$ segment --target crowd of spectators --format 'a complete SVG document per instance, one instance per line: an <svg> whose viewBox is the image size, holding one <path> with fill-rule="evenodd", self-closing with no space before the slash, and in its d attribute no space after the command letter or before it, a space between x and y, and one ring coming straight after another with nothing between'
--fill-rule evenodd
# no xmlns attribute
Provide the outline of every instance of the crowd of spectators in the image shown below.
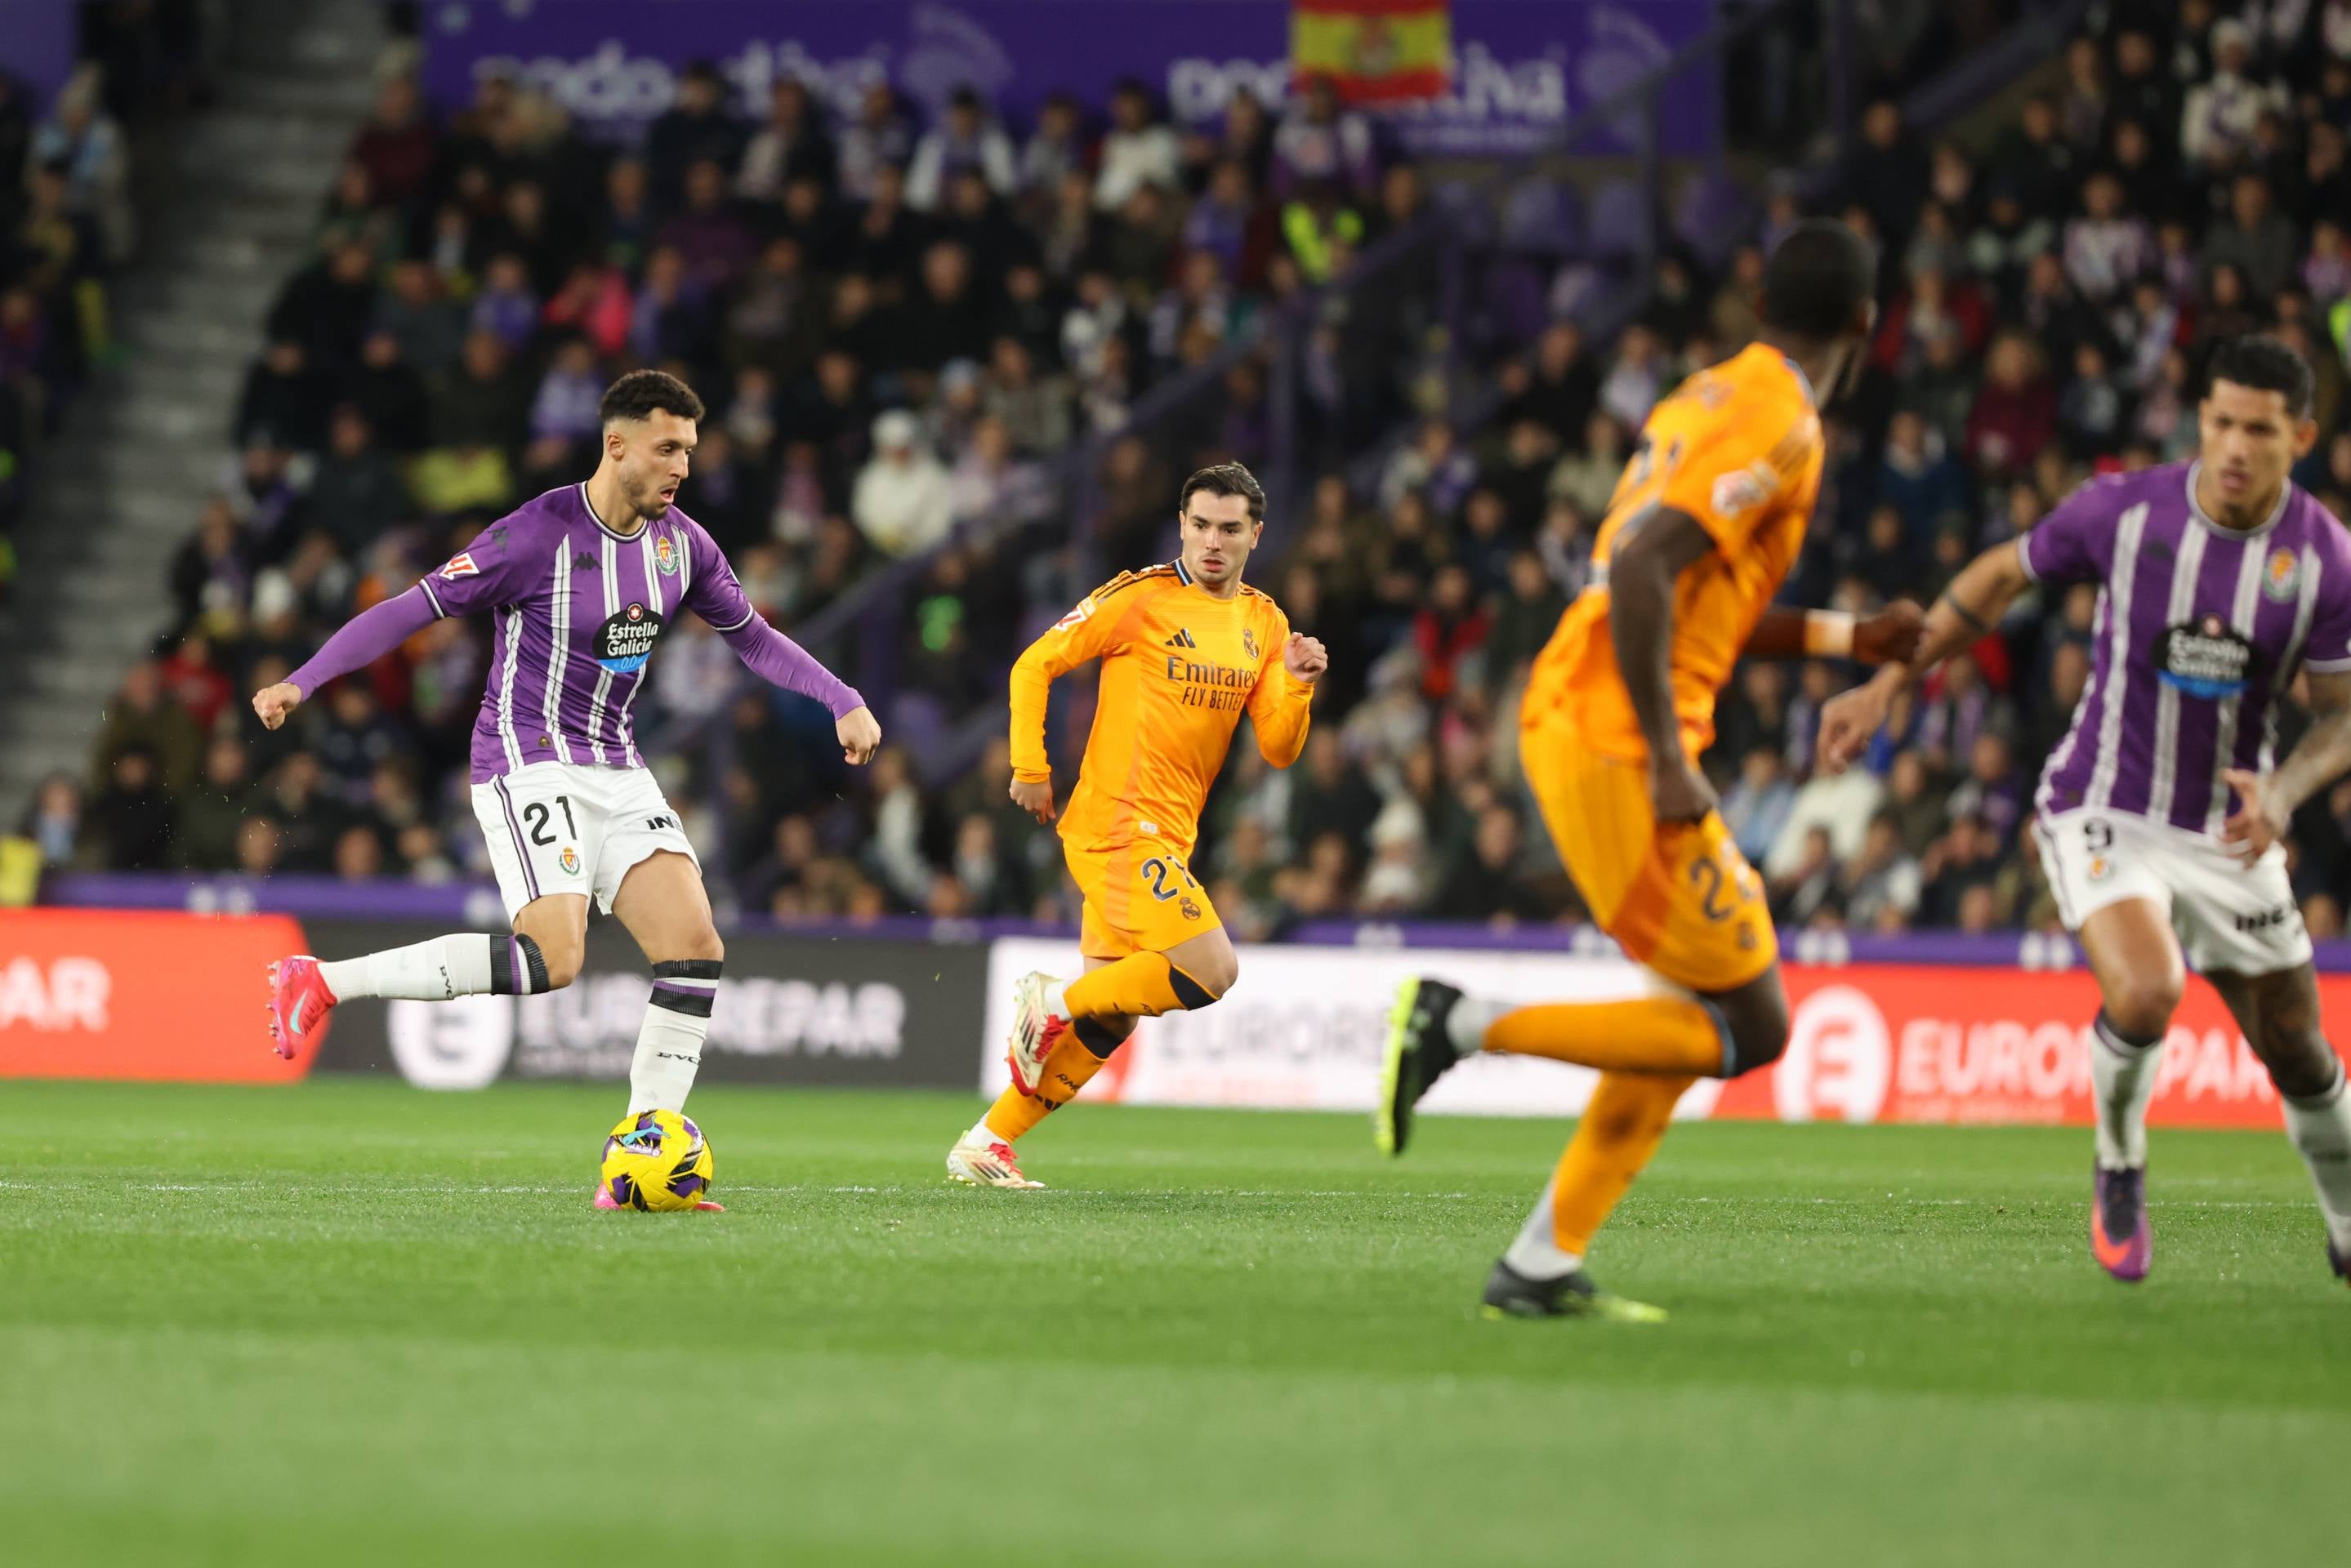
<svg viewBox="0 0 2351 1568"><path fill-rule="evenodd" d="M1973 555L2031 526L2088 474L2192 454L2201 362L2214 342L2251 329L2275 332L2317 368L2319 443L2294 475L2340 516L2351 504L2345 352L2351 340L2345 134L2351 126L2351 4L2223 8L2194 0L2180 6L2105 5L2004 123L1934 140L1916 136L1891 99L1869 104L1840 189L1825 204L1877 246L1885 307L1860 385L1828 418L1831 467L1789 600L1865 611L1898 596L1928 603ZM1244 931L1329 914L1517 920L1574 916L1576 900L1528 810L1512 753L1517 695L1527 663L1586 576L1591 535L1640 418L1678 379L1750 338L1763 255L1804 210L1790 186L1773 188L1759 231L1711 277L1687 254L1663 257L1649 310L1604 353L1564 321L1499 373L1506 398L1498 415L1472 429L1432 418L1367 496L1326 478L1268 585L1299 624L1332 646L1334 685L1303 766L1284 778L1241 756L1215 804L1216 839L1195 864ZM2057 913L2022 831L2038 766L2063 733L2086 680L2096 585L2068 585L2037 597L1901 704L1863 767L1837 780L1813 775L1820 705L1858 672L1824 662L1743 665L1723 700L1708 771L1783 925L1876 931L2052 928ZM2351 883L2351 785L2308 807L2295 834L2296 881L2313 932L2339 935Z"/></svg>
<svg viewBox="0 0 2351 1568"><path fill-rule="evenodd" d="M684 504L734 550L756 602L789 628L883 558L928 556L910 601L898 685L951 717L1001 707L1000 673L1026 639L1088 587L1078 561L1112 568L1170 556L1176 486L1197 461L1263 454L1267 367L1245 362L1227 379L1219 421L1117 434L1140 389L1237 340L1291 291L1349 274L1358 249L1418 210L1418 177L1332 99L1306 97L1279 120L1243 98L1219 127L1182 133L1128 92L1101 116L1061 99L1019 135L967 98L922 128L881 88L837 119L788 82L762 126L737 125L698 78L638 149L611 156L572 135L545 100L499 83L444 124L395 79L322 219L319 261L290 286L240 414L235 476L173 569L186 620L165 661L133 672L99 759L103 802L57 783L41 821L86 863L448 877L478 872L479 847L448 774L479 692L476 634L444 622L400 659L326 695L298 731L262 736L235 700L491 511L584 471L595 389L621 364L665 363L716 395ZM1823 202L1774 182L1749 240L1718 260L1669 250L1642 317L1606 343L1565 317L1492 366L1481 418L1458 404L1427 417L1365 485L1326 471L1269 530L1250 576L1332 652L1306 756L1286 774L1264 767L1244 731L1211 801L1194 865L1236 931L1255 937L1322 917L1550 922L1579 911L1519 783L1513 719L1525 668L1588 573L1591 537L1640 421L1681 377L1750 339L1763 256L1808 210L1843 215L1878 248L1885 306L1858 392L1831 413L1829 473L1790 600L1865 610L1896 596L1928 601L1975 551L2017 534L2095 469L2166 462L2192 451L2200 357L2222 336L2273 329L2318 367L2321 442L2296 476L2340 515L2351 503L2344 348L2351 332L2351 0L2231 8L2106 3L2010 115L1922 140L1891 99L1868 104L1839 189ZM2033 778L2085 680L2094 586L2034 601L1907 701L1864 767L1834 782L1811 774L1819 705L1855 672L1822 662L1740 668L1706 766L1784 922L1869 930L2049 927L2056 917L2022 831ZM778 916L1074 916L1055 842L1006 800L1000 742L954 778L896 747L845 782L801 713L743 691L723 646L684 625L655 660L659 711L715 725L726 745L661 760L691 826L730 825L708 871L722 900ZM2297 823L2297 875L2314 932L2335 932L2351 887L2351 785ZM1081 433L1113 437L1086 514L1070 516L1059 453ZM1050 738L1073 768L1091 708L1077 677ZM148 781L126 797L116 759L128 751Z"/></svg>
<svg viewBox="0 0 2351 1568"><path fill-rule="evenodd" d="M156 54L193 25L188 7L164 6L136 16L97 15L86 19L82 62L46 102L0 64L0 606L10 597L27 482L42 446L89 373L110 355L107 280L131 255L137 237L131 192L132 126L175 99L179 80Z"/></svg>
<svg viewBox="0 0 2351 1568"><path fill-rule="evenodd" d="M1024 565L1054 536L1072 443L1124 428L1139 396L1253 333L1261 313L1350 264L1357 247L1416 215L1417 184L1382 165L1368 122L1320 87L1279 117L1243 92L1216 123L1178 131L1137 83L1094 105L1057 95L1017 134L967 89L925 121L880 82L844 109L789 78L747 119L714 67L689 66L674 105L629 146L584 136L544 92L496 77L453 114L430 104L398 52L320 209L306 260L278 293L233 415L219 489L167 570L177 614L110 711L88 781L51 780L26 821L51 864L447 877L483 869L460 765L486 657L485 628L445 624L312 703L282 735L259 732L241 697L281 676L345 618L403 587L521 499L586 475L598 459L600 391L622 369L658 365L701 389L709 406L684 505L726 548L756 605L778 625L797 626L888 561L959 547L931 576L969 587L977 604L950 625L934 601L912 666L934 673L1011 636ZM853 848L900 814L893 763L857 778L808 756L807 714L739 692L733 659L695 624L665 640L640 733L722 722L739 763L710 777L706 746L674 747L663 762L674 794L728 800L765 853L769 820L845 794L854 805L824 824L828 849ZM1154 430L1154 460L1258 455L1263 382L1242 374L1216 427ZM905 901L875 850L829 909ZM854 647L822 649L859 678Z"/></svg>

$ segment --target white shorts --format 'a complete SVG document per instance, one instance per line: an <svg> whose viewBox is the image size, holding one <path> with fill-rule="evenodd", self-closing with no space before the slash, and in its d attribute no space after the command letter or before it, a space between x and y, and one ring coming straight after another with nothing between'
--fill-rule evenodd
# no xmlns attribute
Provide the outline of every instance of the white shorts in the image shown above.
<svg viewBox="0 0 2351 1568"><path fill-rule="evenodd" d="M588 895L607 915L629 869L657 851L670 850L699 861L650 770L641 767L601 767L545 761L471 788L474 807L486 837L490 858L510 919L536 898L566 893Z"/></svg>
<svg viewBox="0 0 2351 1568"><path fill-rule="evenodd" d="M2085 807L2035 819L2034 831L2043 864L2067 929L2076 931L2095 911L2125 898L2144 898L2168 911L2189 964L2199 972L2226 971L2253 976L2294 968L2312 961L2313 949L2290 884L2284 848L2274 844L2253 866L2246 867L2220 840L2154 822L2133 814Z"/></svg>

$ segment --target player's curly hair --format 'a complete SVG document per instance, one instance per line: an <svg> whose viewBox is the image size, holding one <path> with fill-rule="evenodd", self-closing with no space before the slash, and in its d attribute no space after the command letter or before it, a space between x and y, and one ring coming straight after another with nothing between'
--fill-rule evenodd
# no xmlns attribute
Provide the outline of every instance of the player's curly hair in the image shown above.
<svg viewBox="0 0 2351 1568"><path fill-rule="evenodd" d="M2252 389L2275 391L2283 397L2289 417L2296 421L2310 416L2314 401L2314 371L2302 355L2277 337L2262 334L2248 334L2224 341L2213 352L2207 369L2208 383L2225 380Z"/></svg>
<svg viewBox="0 0 2351 1568"><path fill-rule="evenodd" d="M1830 342L1852 330L1865 303L1876 296L1875 260L1867 244L1850 227L1834 219L1816 218L1801 223L1783 238L1767 261L1759 315L1765 325L1818 342Z"/></svg>
<svg viewBox="0 0 2351 1568"><path fill-rule="evenodd" d="M1190 497L1197 492L1221 496L1238 495L1247 499L1251 521L1262 522L1265 514L1265 496L1261 485L1243 464L1236 462L1217 464L1200 469L1188 477L1179 493L1179 514L1187 510Z"/></svg>
<svg viewBox="0 0 2351 1568"><path fill-rule="evenodd" d="M600 403L600 420L606 424L617 420L643 421L658 410L684 419L699 422L706 411L701 400L682 379L658 369L641 369L622 375L608 388Z"/></svg>

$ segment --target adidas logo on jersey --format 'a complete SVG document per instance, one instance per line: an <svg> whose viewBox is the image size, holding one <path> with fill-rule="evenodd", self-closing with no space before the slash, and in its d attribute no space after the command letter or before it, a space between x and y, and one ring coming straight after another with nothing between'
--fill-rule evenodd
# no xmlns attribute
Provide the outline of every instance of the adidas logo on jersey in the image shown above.
<svg viewBox="0 0 2351 1568"><path fill-rule="evenodd" d="M1197 649L1198 645L1187 629L1179 628L1176 634L1165 639L1165 646L1176 648Z"/></svg>

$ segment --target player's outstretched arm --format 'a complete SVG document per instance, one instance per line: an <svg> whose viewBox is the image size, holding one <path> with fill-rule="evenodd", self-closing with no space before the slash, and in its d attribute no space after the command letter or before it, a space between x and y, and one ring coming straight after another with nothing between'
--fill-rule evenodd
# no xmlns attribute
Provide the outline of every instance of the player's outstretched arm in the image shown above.
<svg viewBox="0 0 2351 1568"><path fill-rule="evenodd" d="M1889 662L1868 681L1831 700L1823 708L1818 742L1818 765L1831 774L1841 773L1865 751L1883 723L1892 698L1927 670L1992 632L2017 596L2031 583L2015 541L1987 549L1963 570L1926 615L1924 630L1909 658Z"/></svg>
<svg viewBox="0 0 2351 1568"><path fill-rule="evenodd" d="M1872 616L1857 617L1848 612L1768 607L1740 651L1741 659L1833 658L1852 659L1868 665L1882 665L1914 659L1923 635L1925 613L1913 600L1896 599Z"/></svg>
<svg viewBox="0 0 2351 1568"><path fill-rule="evenodd" d="M710 568L694 570L683 602L719 633L747 669L769 683L820 702L832 715L844 760L855 765L869 762L881 742L881 726L860 695L794 640L775 628L751 606L730 564L700 524L687 523L690 554Z"/></svg>
<svg viewBox="0 0 2351 1568"><path fill-rule="evenodd" d="M1670 666L1675 586L1682 571L1717 547L1715 539L1695 518L1672 507L1656 506L1628 521L1614 541L1608 566L1611 639L1625 685L1649 752L1654 811L1660 823L1701 820L1716 805L1715 793L1684 752L1672 693Z"/></svg>
<svg viewBox="0 0 2351 1568"><path fill-rule="evenodd" d="M1008 680L1009 748L1013 775L1008 796L1040 823L1052 821L1056 813L1050 760L1043 732L1050 685L1058 677L1115 649L1126 614L1103 607L1102 598L1126 579L1119 579L1086 597L1031 644L1016 662ZM1121 611L1128 601L1120 599Z"/></svg>
<svg viewBox="0 0 2351 1568"><path fill-rule="evenodd" d="M1301 755L1311 725L1311 705L1314 685L1328 668L1328 651L1319 639L1292 632L1286 636L1280 667L1268 667L1249 695L1248 709L1261 755L1272 767L1287 768Z"/></svg>
<svg viewBox="0 0 2351 1568"><path fill-rule="evenodd" d="M2307 703L2313 718L2309 727L2275 772L2266 779L2246 769L2224 769L2223 779L2240 798L2237 808L2223 824L2222 836L2247 864L2252 864L2286 834L2294 814L2307 800L2351 770L2351 671L2305 671Z"/></svg>
<svg viewBox="0 0 2351 1568"><path fill-rule="evenodd" d="M437 618L427 590L421 585L371 607L336 631L312 658L283 681L257 692L252 701L255 711L267 730L277 730L297 705L329 681L373 662Z"/></svg>

